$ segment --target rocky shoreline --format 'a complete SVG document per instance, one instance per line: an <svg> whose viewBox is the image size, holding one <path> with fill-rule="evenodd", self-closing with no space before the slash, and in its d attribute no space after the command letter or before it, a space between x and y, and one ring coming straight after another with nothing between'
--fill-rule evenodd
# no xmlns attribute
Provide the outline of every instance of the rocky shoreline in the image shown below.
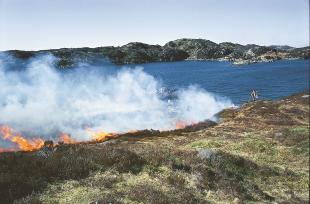
<svg viewBox="0 0 310 204"><path fill-rule="evenodd" d="M252 44L244 45L228 42L218 43L203 39L190 39L184 38L171 41L162 46L158 45L153 45L137 42L132 42L122 46L116 47L112 46L91 48L86 47L82 48L66 48L45 50L33 51L11 50L1 52L3 53L13 55L13 56L22 60L26 60L37 55L44 54L52 54L58 59L57 66L60 68L65 68L74 66L77 62L93 62L97 60L108 60L115 64L137 64L155 62L167 62L189 60L206 60L229 61L233 62L233 64L238 65L262 62L270 62L283 59L309 59L309 47L297 48L286 46L263 46Z"/></svg>

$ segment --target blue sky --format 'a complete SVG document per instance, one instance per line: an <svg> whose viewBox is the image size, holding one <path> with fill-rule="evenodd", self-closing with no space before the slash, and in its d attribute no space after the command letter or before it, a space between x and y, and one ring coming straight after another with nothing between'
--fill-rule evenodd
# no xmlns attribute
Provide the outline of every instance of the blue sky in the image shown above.
<svg viewBox="0 0 310 204"><path fill-rule="evenodd" d="M121 45L134 41L138 41L153 44L163 44L168 41L184 37L191 38L203 38L218 42L229 41L244 44L252 43L264 45L280 44L300 47L309 45L309 0L303 0L24 0L23 0L0 0L0 50L15 49L33 50L66 47L93 47L113 45Z"/></svg>

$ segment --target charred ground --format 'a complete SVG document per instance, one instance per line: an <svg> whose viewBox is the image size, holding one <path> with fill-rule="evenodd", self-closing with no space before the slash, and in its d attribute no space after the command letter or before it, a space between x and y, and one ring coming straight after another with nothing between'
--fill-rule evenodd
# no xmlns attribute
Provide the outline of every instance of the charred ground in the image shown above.
<svg viewBox="0 0 310 204"><path fill-rule="evenodd" d="M140 203L257 203L308 203L309 173L309 93L305 92L277 101L261 101L245 104L238 109L227 109L219 114L221 119L219 125L211 124L192 127L186 129L161 133L156 131L144 131L125 135L99 144L85 144L61 145L49 154L43 156L37 152L0 153L0 195L1 203Z"/></svg>

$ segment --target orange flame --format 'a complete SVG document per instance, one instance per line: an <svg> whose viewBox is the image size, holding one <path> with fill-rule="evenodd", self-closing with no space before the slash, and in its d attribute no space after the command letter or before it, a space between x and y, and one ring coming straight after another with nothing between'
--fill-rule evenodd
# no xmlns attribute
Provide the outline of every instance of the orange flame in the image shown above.
<svg viewBox="0 0 310 204"><path fill-rule="evenodd" d="M43 140L39 138L29 139L24 138L21 134L17 133L11 128L8 126L0 126L0 133L2 134L2 138L6 140L10 140L12 142L17 144L20 150L27 151L32 151L40 149L44 144L44 142Z"/></svg>
<svg viewBox="0 0 310 204"><path fill-rule="evenodd" d="M175 125L175 128L178 129L184 129L188 124L186 122L182 121L177 121Z"/></svg>
<svg viewBox="0 0 310 204"><path fill-rule="evenodd" d="M187 122L179 120L177 122L176 120L175 129L183 129L187 127L196 125L197 123L198 122L190 121L192 122Z"/></svg>
<svg viewBox="0 0 310 204"><path fill-rule="evenodd" d="M12 133L12 131L10 127L6 126L0 126L0 132L3 136L3 139L7 139L11 137Z"/></svg>
<svg viewBox="0 0 310 204"><path fill-rule="evenodd" d="M19 150L26 151L33 151L41 149L44 145L44 140L40 138L36 138L28 139L24 137L19 133L15 131L11 128L8 126L1 126L0 124L0 139L2 134L2 139L7 140L8 140L18 145ZM86 128L86 132L92 137L92 142L102 142L112 138L114 138L124 133L117 133L101 131L94 131L88 128ZM60 141L66 144L72 144L80 142L70 137L70 135L65 133L61 133L59 136L58 141ZM183 129L190 125L194 125L195 123L194 122L190 123L188 123L184 121L178 120L175 125L176 130L177 129ZM8 148L0 148L0 153L3 152L15 151L18 149ZM126 133L135 133L138 131L136 130L131 130Z"/></svg>
<svg viewBox="0 0 310 204"><path fill-rule="evenodd" d="M118 135L117 133L110 133L102 131L96 132L88 128L87 130L86 128L86 130L93 139L94 140L98 142L102 142L112 137L114 137Z"/></svg>
<svg viewBox="0 0 310 204"><path fill-rule="evenodd" d="M59 141L61 141L65 143L66 144L72 144L77 142L77 141L70 137L70 135L63 133L62 132L59 136Z"/></svg>

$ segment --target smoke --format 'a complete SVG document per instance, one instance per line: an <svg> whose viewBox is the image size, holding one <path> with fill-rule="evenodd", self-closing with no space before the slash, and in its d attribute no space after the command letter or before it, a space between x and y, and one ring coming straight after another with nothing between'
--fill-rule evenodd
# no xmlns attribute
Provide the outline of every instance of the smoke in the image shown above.
<svg viewBox="0 0 310 204"><path fill-rule="evenodd" d="M112 70L101 66L81 65L73 69L61 70L54 68L55 58L49 55L45 55L28 60L25 64L7 56L2 56L0 62L0 124L10 125L17 130L32 136L42 136L49 139L62 132L70 134L74 138L80 140L90 139L86 132L88 128L95 131L118 132L125 132L133 130L152 129L164 130L173 129L178 121L193 123L209 119L215 120L214 115L223 109L233 105L229 100L217 97L197 87L193 86L183 89L177 90L173 98L165 96L167 89L152 76L144 72L142 68L129 69L125 68Z"/></svg>

